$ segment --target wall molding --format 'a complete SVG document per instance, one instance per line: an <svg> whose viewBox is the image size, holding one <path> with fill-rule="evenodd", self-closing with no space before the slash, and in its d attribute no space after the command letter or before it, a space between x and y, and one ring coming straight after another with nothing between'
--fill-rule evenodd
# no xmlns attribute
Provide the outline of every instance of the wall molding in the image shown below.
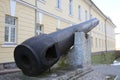
<svg viewBox="0 0 120 80"><path fill-rule="evenodd" d="M15 16L16 3L16 1L14 0L10 0L10 14L11 16Z"/></svg>
<svg viewBox="0 0 120 80"><path fill-rule="evenodd" d="M69 20L63 18L55 15L46 11L43 10L39 8L34 5L28 3L22 0L15 0L16 2L21 3L21 4L34 9L44 14L52 17L60 20L70 24L76 24L76 23Z"/></svg>

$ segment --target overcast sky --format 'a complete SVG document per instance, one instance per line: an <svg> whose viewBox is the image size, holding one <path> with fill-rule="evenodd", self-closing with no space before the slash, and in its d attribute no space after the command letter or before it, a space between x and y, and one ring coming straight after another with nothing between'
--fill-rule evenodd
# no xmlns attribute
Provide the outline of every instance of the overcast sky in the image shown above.
<svg viewBox="0 0 120 80"><path fill-rule="evenodd" d="M120 33L120 0L92 0L104 14L112 19L113 23L115 24L117 28L116 28L115 32Z"/></svg>

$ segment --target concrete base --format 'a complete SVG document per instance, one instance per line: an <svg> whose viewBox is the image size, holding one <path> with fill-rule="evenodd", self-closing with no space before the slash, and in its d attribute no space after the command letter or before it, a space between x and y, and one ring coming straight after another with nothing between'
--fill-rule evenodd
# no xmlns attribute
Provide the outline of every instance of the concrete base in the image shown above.
<svg viewBox="0 0 120 80"><path fill-rule="evenodd" d="M0 64L0 70L3 70L4 68L3 64Z"/></svg>
<svg viewBox="0 0 120 80"><path fill-rule="evenodd" d="M68 67L63 68L59 69L54 70L56 69L52 70L52 72L48 73L49 72L44 73L44 74L37 77L31 77L25 76L22 72L12 73L13 74L0 75L0 80L4 80L2 79L6 80L10 79L11 80L20 80L24 79L29 80L89 80L87 79L80 78L84 76L87 77L85 75L91 72L93 70L91 69L79 69L81 68L72 69ZM88 77L90 77L89 75Z"/></svg>
<svg viewBox="0 0 120 80"><path fill-rule="evenodd" d="M18 67L16 66L15 62L11 62L9 63L4 63L0 64L0 70L9 69L14 69Z"/></svg>
<svg viewBox="0 0 120 80"><path fill-rule="evenodd" d="M76 67L85 67L83 68L90 66L91 64L91 43L90 45L91 41L90 36L85 34L86 33L80 32L76 32L75 35L74 47L70 50L67 56L67 61L68 65L69 65L75 68Z"/></svg>

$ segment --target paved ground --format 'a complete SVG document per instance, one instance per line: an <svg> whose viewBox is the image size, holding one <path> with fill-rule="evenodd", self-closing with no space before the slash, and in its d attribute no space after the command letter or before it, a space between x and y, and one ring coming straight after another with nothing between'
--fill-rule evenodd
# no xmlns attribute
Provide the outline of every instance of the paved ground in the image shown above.
<svg viewBox="0 0 120 80"><path fill-rule="evenodd" d="M54 78L56 79L52 79L48 78L50 79L44 79L46 78L42 79L41 77L29 77L22 74L22 72L19 72L10 74L0 75L0 80L42 80L40 79L45 80L60 80L58 79ZM75 78L77 79L72 79L75 80L106 80L105 76L106 78L106 76L102 74L101 73L96 71L97 70L95 70L91 72L84 75L85 76L80 75L82 76ZM62 80L67 80L65 79L59 79ZM72 80L71 78L70 80Z"/></svg>
<svg viewBox="0 0 120 80"><path fill-rule="evenodd" d="M120 65L94 65L93 67L92 65L93 71L89 73L84 76L79 78L78 80L107 80L106 77L107 76L111 76L109 75L114 76L118 77L114 80L120 80Z"/></svg>
<svg viewBox="0 0 120 80"><path fill-rule="evenodd" d="M76 80L107 80L105 75L101 74L101 73L94 70L94 71L91 72L87 74L82 77L81 77Z"/></svg>
<svg viewBox="0 0 120 80"><path fill-rule="evenodd" d="M105 75L113 75L117 76L117 79L115 80L120 80L120 65L96 65L98 66L93 66L94 70L101 73Z"/></svg>
<svg viewBox="0 0 120 80"><path fill-rule="evenodd" d="M115 65L117 66L111 65L94 65L96 66L92 66L93 70L93 71L87 74L82 77L81 77L76 80L106 80L106 76L109 75L111 75L118 76L116 80L120 80L120 64L119 66ZM12 74L0 75L0 80L41 80L38 78L30 78L26 76L22 75L21 71L20 73L15 73L15 76L12 76Z"/></svg>

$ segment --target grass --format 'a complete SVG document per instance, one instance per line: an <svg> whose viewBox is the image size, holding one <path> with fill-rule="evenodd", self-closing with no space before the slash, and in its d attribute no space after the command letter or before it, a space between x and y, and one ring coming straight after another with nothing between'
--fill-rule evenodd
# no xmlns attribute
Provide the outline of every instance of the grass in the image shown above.
<svg viewBox="0 0 120 80"><path fill-rule="evenodd" d="M108 79L107 77L107 80L114 80L116 76L111 75L110 74Z"/></svg>
<svg viewBox="0 0 120 80"><path fill-rule="evenodd" d="M117 58L119 59L115 59L118 61L120 61L120 58Z"/></svg>
<svg viewBox="0 0 120 80"><path fill-rule="evenodd" d="M106 53L102 54L99 54L92 56L92 64L112 64L115 58L115 56L111 53Z"/></svg>

